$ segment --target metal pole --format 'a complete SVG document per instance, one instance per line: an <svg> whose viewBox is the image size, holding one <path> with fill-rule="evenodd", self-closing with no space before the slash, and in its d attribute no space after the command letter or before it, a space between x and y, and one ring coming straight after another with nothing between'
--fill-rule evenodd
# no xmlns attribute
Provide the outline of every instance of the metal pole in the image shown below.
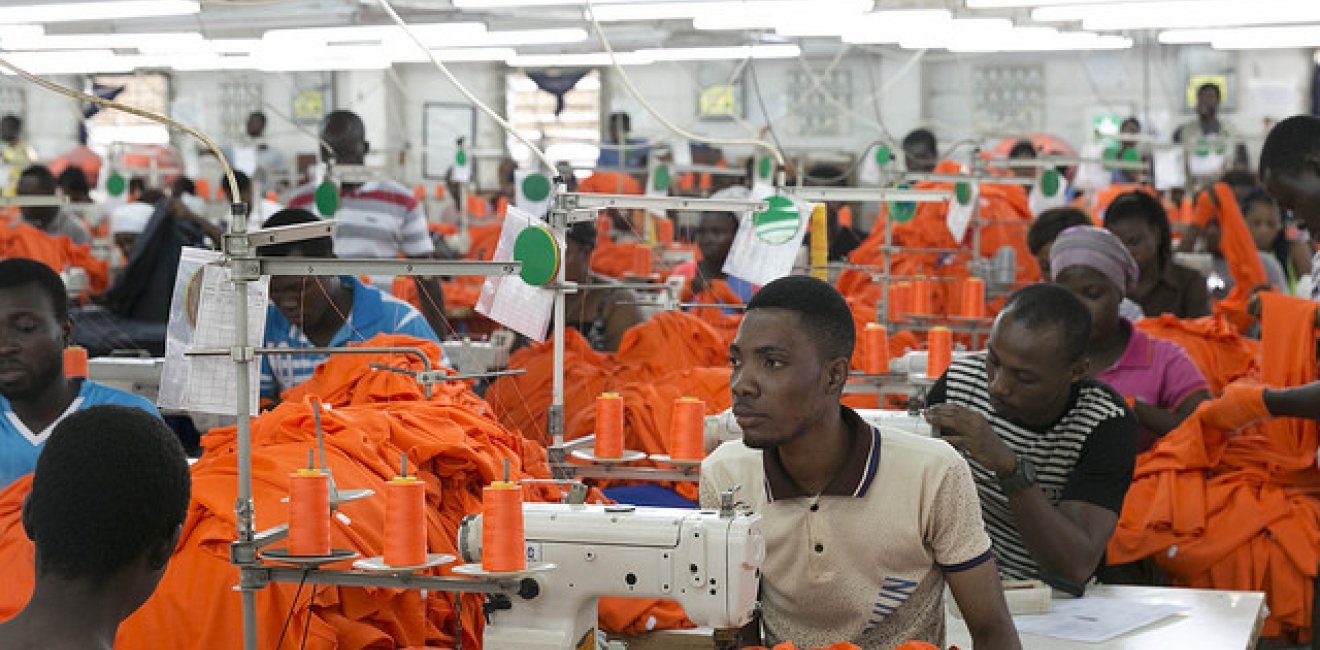
<svg viewBox="0 0 1320 650"><path fill-rule="evenodd" d="M548 415L548 433L554 446L562 445L564 432L564 337L566 312L565 307L565 292L561 289L556 289L554 301L553 328L553 368L552 401ZM568 212L553 211L551 214L552 228L560 241L566 241ZM566 280L565 264L560 264L556 278L556 284L561 288Z"/></svg>
<svg viewBox="0 0 1320 650"><path fill-rule="evenodd" d="M251 415L249 366L253 358L248 333L248 312L249 280L245 275L235 279L235 331L231 357L236 366L237 468L238 484L235 506L238 547L244 549L244 556L236 558L240 561L240 592L245 650L257 650L256 592L243 584L244 565L254 563L255 557L246 557L246 553L255 553L254 507L252 498L251 451L251 436L250 423ZM238 247L239 251L225 250L231 254L237 252L244 256L251 256L251 249L239 238L247 229L247 208L240 197L232 197L230 233L236 236L225 242L225 248Z"/></svg>

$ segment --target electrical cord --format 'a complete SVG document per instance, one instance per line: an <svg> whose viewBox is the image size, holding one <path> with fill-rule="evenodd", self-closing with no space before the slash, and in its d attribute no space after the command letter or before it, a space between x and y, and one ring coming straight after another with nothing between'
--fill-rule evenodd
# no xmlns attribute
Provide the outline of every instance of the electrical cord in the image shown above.
<svg viewBox="0 0 1320 650"><path fill-rule="evenodd" d="M596 17L592 0L586 0L587 15L611 62L628 92L646 109L649 114L669 130L680 136L692 141L718 145L749 145L765 149L771 153L781 169L786 161L780 148L765 140L749 138L713 138L692 133L675 125L663 116L644 98L620 63L600 23ZM376 0L383 3L387 0Z"/></svg>
<svg viewBox="0 0 1320 650"><path fill-rule="evenodd" d="M281 647L292 618L294 612L309 573L309 570L304 570L293 599L287 614L274 650L279 650Z"/></svg>
<svg viewBox="0 0 1320 650"><path fill-rule="evenodd" d="M238 185L231 166L221 149L212 139L191 126L176 121L166 116L111 100L104 99L91 94L76 90L34 75L19 67L4 58L0 58L0 66L10 70L23 79L47 90L78 100L91 102L103 107L117 110L150 120L187 133L198 139L210 149L220 163L231 191L231 196L236 197L240 196Z"/></svg>
<svg viewBox="0 0 1320 650"><path fill-rule="evenodd" d="M748 58L746 69L749 71L758 105L766 121L765 127L776 147L781 151L784 149L781 141L772 125L772 121L765 104L756 70L755 64ZM778 162L782 167L784 163L782 160Z"/></svg>
<svg viewBox="0 0 1320 650"><path fill-rule="evenodd" d="M375 0L381 9L399 26L462 95L470 102L494 121L509 134L529 148L547 169L552 171L556 169L554 162L543 151L515 129L502 117L484 103L462 84L452 72L434 54L395 10L388 0Z"/></svg>

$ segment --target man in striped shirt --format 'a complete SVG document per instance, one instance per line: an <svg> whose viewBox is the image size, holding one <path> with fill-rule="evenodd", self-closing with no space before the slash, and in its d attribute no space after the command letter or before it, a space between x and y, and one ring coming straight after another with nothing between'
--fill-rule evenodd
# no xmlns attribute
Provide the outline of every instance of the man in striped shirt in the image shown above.
<svg viewBox="0 0 1320 650"><path fill-rule="evenodd" d="M431 258L435 252L423 204L405 187L395 182L374 180L366 183L340 183L339 204L333 215L321 214L315 200L317 184L300 187L287 202L287 207L304 209L325 218L333 218L337 223L334 239L334 252L337 257L386 259L409 258ZM320 134L322 159L341 165L363 165L370 147L362 119L352 111L338 110L330 113L323 121ZM416 281L422 314L435 332L445 332L444 301L438 279L417 277ZM375 283L388 288L391 277L372 278Z"/></svg>
<svg viewBox="0 0 1320 650"><path fill-rule="evenodd" d="M405 334L439 343L435 332L412 306L350 276L333 277L313 276L272 276L270 284L270 297L264 339L264 346L286 348L338 347L367 340L381 333ZM318 365L328 359L329 354L271 354L262 356L261 394L264 399L276 399L286 390L309 379ZM334 257L330 237L321 237L292 243L261 247L258 253L264 257L289 256L319 258ZM265 224L269 227L284 226L319 221L318 217L304 210L286 208L271 216Z"/></svg>
<svg viewBox="0 0 1320 650"><path fill-rule="evenodd" d="M985 353L957 359L929 392L927 418L943 438L964 454L973 472L985 521L1002 576L1008 579L1038 578L1079 596L1097 568L1120 512L1134 469L1137 423L1121 397L1108 386L1086 375L1090 364L1084 353L1090 336L1090 315L1084 304L1068 290L1055 285L1037 284L1016 292L997 317Z"/></svg>

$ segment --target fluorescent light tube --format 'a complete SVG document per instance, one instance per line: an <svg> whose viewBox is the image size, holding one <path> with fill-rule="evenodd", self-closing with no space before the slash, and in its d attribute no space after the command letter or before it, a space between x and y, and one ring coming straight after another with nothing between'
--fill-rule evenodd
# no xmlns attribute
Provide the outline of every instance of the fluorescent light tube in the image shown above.
<svg viewBox="0 0 1320 650"><path fill-rule="evenodd" d="M120 19L198 14L201 6L196 0L118 0L103 2L63 3L7 7L0 11L0 24L42 23Z"/></svg>
<svg viewBox="0 0 1320 650"><path fill-rule="evenodd" d="M1256 0L1250 3L1239 0L1160 0L1116 5L1095 3L1085 5L1040 7L1032 11L1032 19L1043 22L1064 21L1081 21L1083 29L1105 31L1149 29L1216 27L1320 22L1320 3L1313 0Z"/></svg>

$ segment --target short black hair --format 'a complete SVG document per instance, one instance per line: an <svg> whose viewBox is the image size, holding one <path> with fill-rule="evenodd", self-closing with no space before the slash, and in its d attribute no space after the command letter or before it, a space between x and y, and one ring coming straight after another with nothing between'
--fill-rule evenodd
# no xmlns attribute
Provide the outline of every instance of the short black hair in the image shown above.
<svg viewBox="0 0 1320 650"><path fill-rule="evenodd" d="M20 175L20 180L26 178L35 178L39 182L42 191L54 194L57 188L57 182L55 177L47 166L39 164L34 164L24 169Z"/></svg>
<svg viewBox="0 0 1320 650"><path fill-rule="evenodd" d="M851 358L855 344L856 334L852 313L844 297L830 284L810 276L787 276L768 283L755 294L747 304L747 312L765 308L778 308L797 312L808 335L817 342L820 350L827 359Z"/></svg>
<svg viewBox="0 0 1320 650"><path fill-rule="evenodd" d="M1008 153L1008 158L1012 159L1017 158L1037 158L1037 151L1034 144L1029 140L1023 139L1015 142Z"/></svg>
<svg viewBox="0 0 1320 650"><path fill-rule="evenodd" d="M1157 256L1162 269L1173 259L1170 222L1163 205L1154 197L1143 191L1132 191L1120 195L1114 199L1105 211L1104 222L1106 228L1124 220L1139 219L1156 229L1159 239L1157 243Z"/></svg>
<svg viewBox="0 0 1320 650"><path fill-rule="evenodd" d="M1217 98L1222 99L1222 91L1219 85L1212 82L1206 82L1197 87L1197 95L1207 90L1213 90Z"/></svg>
<svg viewBox="0 0 1320 650"><path fill-rule="evenodd" d="M1055 328L1059 333L1067 363L1073 363L1081 359L1086 352L1091 333L1091 312L1072 291L1059 285L1048 283L1036 283L1012 293L1001 312L1001 316L1032 330L1048 327Z"/></svg>
<svg viewBox="0 0 1320 650"><path fill-rule="evenodd" d="M902 148L906 150L918 146L927 146L933 151L937 146L937 142L935 134L930 130L923 128L918 128L908 133L903 139L902 144Z"/></svg>
<svg viewBox="0 0 1320 650"><path fill-rule="evenodd" d="M1267 171L1272 175L1297 176L1302 170L1305 159L1310 155L1320 155L1320 118L1308 115L1297 115L1285 119L1276 124L1267 135L1262 146L1258 168L1263 178Z"/></svg>
<svg viewBox="0 0 1320 650"><path fill-rule="evenodd" d="M185 176L179 176L174 181L171 187L172 196L180 197L186 194L196 194L195 183L189 178Z"/></svg>
<svg viewBox="0 0 1320 650"><path fill-rule="evenodd" d="M258 255L265 257L286 257L298 252L304 257L323 258L333 257L333 237L326 236L293 242L258 247ZM286 208L273 213L263 224L263 228L320 222L324 220L314 214L301 208Z"/></svg>
<svg viewBox="0 0 1320 650"><path fill-rule="evenodd" d="M186 457L177 436L157 417L139 408L102 404L73 413L59 422L38 458L24 522L37 549L37 575L53 574L68 579L102 584L156 546L169 539L186 518L190 495L190 477Z"/></svg>
<svg viewBox="0 0 1320 650"><path fill-rule="evenodd" d="M232 171L240 193L247 193L251 187L251 180L245 172L234 168ZM230 197L230 188L227 177L221 176L217 183L224 193L231 200L236 197ZM261 197L253 197L254 202Z"/></svg>
<svg viewBox="0 0 1320 650"><path fill-rule="evenodd" d="M34 284L48 296L57 321L63 324L69 317L67 289L59 274L43 263L28 258L7 258L0 261L0 289L11 289Z"/></svg>
<svg viewBox="0 0 1320 650"><path fill-rule="evenodd" d="M1053 242L1063 230L1076 226L1093 226L1094 222L1086 212L1078 208L1072 207L1059 207L1042 211L1035 221L1030 225L1027 234L1027 245L1030 252L1034 255L1039 254L1042 249Z"/></svg>
<svg viewBox="0 0 1320 650"><path fill-rule="evenodd" d="M575 242L580 245L593 248L597 245L598 230L594 222L588 221L572 223L566 231L566 239Z"/></svg>
<svg viewBox="0 0 1320 650"><path fill-rule="evenodd" d="M1277 201L1261 188L1257 187L1244 196L1241 202L1240 208L1244 215L1254 204L1261 203L1270 206L1277 206Z"/></svg>
<svg viewBox="0 0 1320 650"><path fill-rule="evenodd" d="M90 187L89 182L85 173L82 169L74 165L70 165L63 170L58 177L57 182L59 186L71 194L81 195L90 192Z"/></svg>
<svg viewBox="0 0 1320 650"><path fill-rule="evenodd" d="M128 189L130 193L143 193L147 188L147 183L145 178L140 176L132 176L128 182Z"/></svg>
<svg viewBox="0 0 1320 650"><path fill-rule="evenodd" d="M12 114L7 114L0 118L0 122L11 124L15 124L21 126L22 120L19 116Z"/></svg>
<svg viewBox="0 0 1320 650"><path fill-rule="evenodd" d="M1138 131L1140 131L1142 127L1140 120L1134 116L1129 116L1122 121L1120 125L1120 131L1125 127L1130 125L1135 126Z"/></svg>

